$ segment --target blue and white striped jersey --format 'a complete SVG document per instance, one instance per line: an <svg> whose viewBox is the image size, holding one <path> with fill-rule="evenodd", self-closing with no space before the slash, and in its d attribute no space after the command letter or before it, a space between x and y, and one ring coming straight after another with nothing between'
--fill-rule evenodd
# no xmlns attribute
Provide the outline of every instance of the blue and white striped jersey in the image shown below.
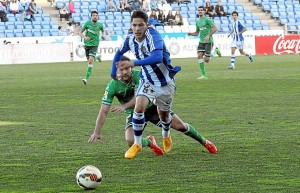
<svg viewBox="0 0 300 193"><path fill-rule="evenodd" d="M244 38L242 34L241 33L238 37L236 34L242 31L245 27L241 22L237 20L238 21L233 22L232 25L233 34L232 35L233 41L244 41Z"/></svg>
<svg viewBox="0 0 300 193"><path fill-rule="evenodd" d="M165 43L162 38L158 31L151 27L150 27L145 31L146 38L142 42L138 42L133 34L130 34L125 40L123 45L120 49L118 54L122 55L130 50L135 56L137 60L133 63L137 66L141 66L142 69L140 73L141 80L147 81L156 86L165 86L169 81L173 79L175 75L182 68L178 67L173 68L171 64L170 54L166 47Z"/></svg>

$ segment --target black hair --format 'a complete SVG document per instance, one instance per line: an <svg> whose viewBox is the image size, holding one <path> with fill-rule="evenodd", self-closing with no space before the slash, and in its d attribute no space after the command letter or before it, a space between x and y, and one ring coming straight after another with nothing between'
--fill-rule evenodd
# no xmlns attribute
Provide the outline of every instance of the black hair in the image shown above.
<svg viewBox="0 0 300 193"><path fill-rule="evenodd" d="M121 61L130 61L130 59L128 57L124 56L123 55Z"/></svg>
<svg viewBox="0 0 300 193"><path fill-rule="evenodd" d="M148 21L148 17L147 13L146 13L143 11L134 11L132 14L131 18L131 22L132 22L134 18L139 18L143 19L146 24Z"/></svg>
<svg viewBox="0 0 300 193"><path fill-rule="evenodd" d="M202 8L204 11L206 10L204 6L199 6L198 9Z"/></svg>
<svg viewBox="0 0 300 193"><path fill-rule="evenodd" d="M231 15L236 14L238 17L238 12L237 11L233 11Z"/></svg>
<svg viewBox="0 0 300 193"><path fill-rule="evenodd" d="M92 11L91 12L91 18L93 14L96 13L98 16L98 12L94 10Z"/></svg>

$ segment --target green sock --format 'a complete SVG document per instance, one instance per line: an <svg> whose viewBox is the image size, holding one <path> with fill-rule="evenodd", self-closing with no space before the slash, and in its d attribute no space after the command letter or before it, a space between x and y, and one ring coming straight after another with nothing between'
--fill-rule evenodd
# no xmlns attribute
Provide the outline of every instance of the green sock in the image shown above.
<svg viewBox="0 0 300 193"><path fill-rule="evenodd" d="M217 56L221 57L221 53L219 49L216 49L215 52L219 55Z"/></svg>
<svg viewBox="0 0 300 193"><path fill-rule="evenodd" d="M202 63L199 63L202 74L202 75L206 77L206 73L205 69L204 62L200 62Z"/></svg>
<svg viewBox="0 0 300 193"><path fill-rule="evenodd" d="M90 76L92 71L93 65L91 65L89 64L86 71L86 80L88 80Z"/></svg>
<svg viewBox="0 0 300 193"><path fill-rule="evenodd" d="M196 140L202 144L203 145L205 144L206 140L206 138L202 136L199 132L194 129L192 125L188 124L188 132L187 130L184 134Z"/></svg>
<svg viewBox="0 0 300 193"><path fill-rule="evenodd" d="M143 137L142 140L142 147L149 147L151 144L151 140L148 138Z"/></svg>
<svg viewBox="0 0 300 193"><path fill-rule="evenodd" d="M214 54L211 54L210 57L211 60L215 57Z"/></svg>

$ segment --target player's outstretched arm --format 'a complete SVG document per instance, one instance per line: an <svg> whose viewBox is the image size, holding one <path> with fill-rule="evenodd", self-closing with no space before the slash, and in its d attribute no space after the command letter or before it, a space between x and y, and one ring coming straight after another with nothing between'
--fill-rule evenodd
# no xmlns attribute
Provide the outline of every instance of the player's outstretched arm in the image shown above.
<svg viewBox="0 0 300 193"><path fill-rule="evenodd" d="M101 132L102 128L104 124L108 113L110 108L110 106L106 104L102 104L97 118L96 121L96 123L95 128L93 133L88 140L89 143L96 142L94 141L100 140L102 139Z"/></svg>
<svg viewBox="0 0 300 193"><path fill-rule="evenodd" d="M199 32L201 31L197 30L194 32L188 32L187 35L190 36L195 36L199 35Z"/></svg>
<svg viewBox="0 0 300 193"><path fill-rule="evenodd" d="M126 103L122 105L116 105L111 107L110 110L112 112L121 113L125 111L126 109L133 108L135 105L135 100L136 102L135 98L135 94L134 96L131 100Z"/></svg>

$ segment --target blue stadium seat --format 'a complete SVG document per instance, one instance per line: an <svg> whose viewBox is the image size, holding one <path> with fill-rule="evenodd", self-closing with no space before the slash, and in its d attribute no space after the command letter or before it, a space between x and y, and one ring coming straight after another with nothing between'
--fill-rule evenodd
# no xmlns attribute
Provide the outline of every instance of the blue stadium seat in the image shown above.
<svg viewBox="0 0 300 193"><path fill-rule="evenodd" d="M25 24L24 22L24 28L22 29L33 29L33 27L30 21L29 23Z"/></svg>
<svg viewBox="0 0 300 193"><path fill-rule="evenodd" d="M96 1L91 1L90 3L89 1L89 6L95 8L97 11L98 2Z"/></svg>
<svg viewBox="0 0 300 193"><path fill-rule="evenodd" d="M269 4L263 4L262 7L263 11L268 12L270 12L271 8Z"/></svg>
<svg viewBox="0 0 300 193"><path fill-rule="evenodd" d="M65 2L64 2L61 0L57 0L56 3L56 8L59 9L64 6L65 6Z"/></svg>
<svg viewBox="0 0 300 193"><path fill-rule="evenodd" d="M128 22L122 22L124 28L128 28L128 30L131 26L132 25Z"/></svg>
<svg viewBox="0 0 300 193"><path fill-rule="evenodd" d="M51 22L50 23L51 29L58 29L58 23L53 21Z"/></svg>
<svg viewBox="0 0 300 193"><path fill-rule="evenodd" d="M17 37L23 37L23 30L21 29L14 29L14 36Z"/></svg>
<svg viewBox="0 0 300 193"><path fill-rule="evenodd" d="M14 14L7 14L7 18L9 22L15 22L16 20Z"/></svg>
<svg viewBox="0 0 300 193"><path fill-rule="evenodd" d="M262 3L262 1L260 0L255 0L252 2L256 5L261 5Z"/></svg>
<svg viewBox="0 0 300 193"><path fill-rule="evenodd" d="M5 36L8 37L15 37L12 29L8 29L10 30L5 30Z"/></svg>
<svg viewBox="0 0 300 193"><path fill-rule="evenodd" d="M42 29L51 29L50 22L46 21L42 21L41 24Z"/></svg>
<svg viewBox="0 0 300 193"><path fill-rule="evenodd" d="M81 0L81 6L89 6L89 2L87 1Z"/></svg>
<svg viewBox="0 0 300 193"><path fill-rule="evenodd" d="M51 21L51 18L49 14L42 14L43 21Z"/></svg>
<svg viewBox="0 0 300 193"><path fill-rule="evenodd" d="M34 21L43 21L42 16L42 14L35 14L34 17Z"/></svg>
<svg viewBox="0 0 300 193"><path fill-rule="evenodd" d="M1 30L0 31L0 38L5 38L5 32Z"/></svg>
<svg viewBox="0 0 300 193"><path fill-rule="evenodd" d="M264 27L260 24L255 24L255 22L252 26L254 30L262 30L263 28Z"/></svg>
<svg viewBox="0 0 300 193"><path fill-rule="evenodd" d="M38 14L43 14L43 10L41 6L37 6L37 10Z"/></svg>
<svg viewBox="0 0 300 193"><path fill-rule="evenodd" d="M41 29L41 35L44 36L50 36L50 30L48 29Z"/></svg>
<svg viewBox="0 0 300 193"><path fill-rule="evenodd" d="M113 12L114 18L115 16L116 21L121 21L123 18L122 14L120 13L122 12Z"/></svg>
<svg viewBox="0 0 300 193"><path fill-rule="evenodd" d="M9 21L5 23L6 29L11 30L15 29L15 27L14 22L9 22Z"/></svg>
<svg viewBox="0 0 300 193"><path fill-rule="evenodd" d="M80 15L77 13L73 13L72 15L72 19L73 23L78 24L80 23L81 19Z"/></svg>
<svg viewBox="0 0 300 193"><path fill-rule="evenodd" d="M84 15L82 16L81 17L81 21L83 21L84 22L89 20L90 18L88 16Z"/></svg>
<svg viewBox="0 0 300 193"><path fill-rule="evenodd" d="M115 21L114 24L115 27L123 27L123 25L121 21L119 20L120 21Z"/></svg>
<svg viewBox="0 0 300 193"><path fill-rule="evenodd" d="M32 37L33 35L32 34L32 30L30 29L23 29L23 36L26 37Z"/></svg>
<svg viewBox="0 0 300 193"><path fill-rule="evenodd" d="M81 4L80 1L74 1L73 4L74 2L74 7L75 7L79 8Z"/></svg>
<svg viewBox="0 0 300 193"><path fill-rule="evenodd" d="M19 21L16 21L15 24L15 29L23 29L24 27L23 22Z"/></svg>
<svg viewBox="0 0 300 193"><path fill-rule="evenodd" d="M55 29L50 29L50 35L53 36L58 36L58 29L57 28Z"/></svg>
<svg viewBox="0 0 300 193"><path fill-rule="evenodd" d="M296 23L296 18L295 20L294 16L290 16L292 17L288 16L287 19L288 19L288 23L292 23L290 24L295 23Z"/></svg>
<svg viewBox="0 0 300 193"><path fill-rule="evenodd" d="M279 18L279 13L276 9L275 11L271 10L271 14L272 18L277 19Z"/></svg>
<svg viewBox="0 0 300 193"><path fill-rule="evenodd" d="M106 28L110 28L113 29L114 27L114 23L113 22L109 22L109 20L106 20L106 24L105 22Z"/></svg>
<svg viewBox="0 0 300 193"><path fill-rule="evenodd" d="M105 16L106 14L106 19L109 20L114 20L115 19L113 13L111 12L106 12Z"/></svg>
<svg viewBox="0 0 300 193"><path fill-rule="evenodd" d="M288 25L287 28L288 26L288 31L297 31L297 26L295 25Z"/></svg>
<svg viewBox="0 0 300 193"><path fill-rule="evenodd" d="M284 25L288 23L287 17L285 15L281 15L280 17L279 15L279 20L281 25Z"/></svg>
<svg viewBox="0 0 300 193"><path fill-rule="evenodd" d="M34 37L38 37L42 36L41 33L41 29L32 29L32 33Z"/></svg>
<svg viewBox="0 0 300 193"><path fill-rule="evenodd" d="M41 24L33 24L33 29L41 29L42 28Z"/></svg>
<svg viewBox="0 0 300 193"><path fill-rule="evenodd" d="M106 12L107 11L106 6L106 2L101 1L100 3L99 1L99 4L97 8L98 10L98 12Z"/></svg>

